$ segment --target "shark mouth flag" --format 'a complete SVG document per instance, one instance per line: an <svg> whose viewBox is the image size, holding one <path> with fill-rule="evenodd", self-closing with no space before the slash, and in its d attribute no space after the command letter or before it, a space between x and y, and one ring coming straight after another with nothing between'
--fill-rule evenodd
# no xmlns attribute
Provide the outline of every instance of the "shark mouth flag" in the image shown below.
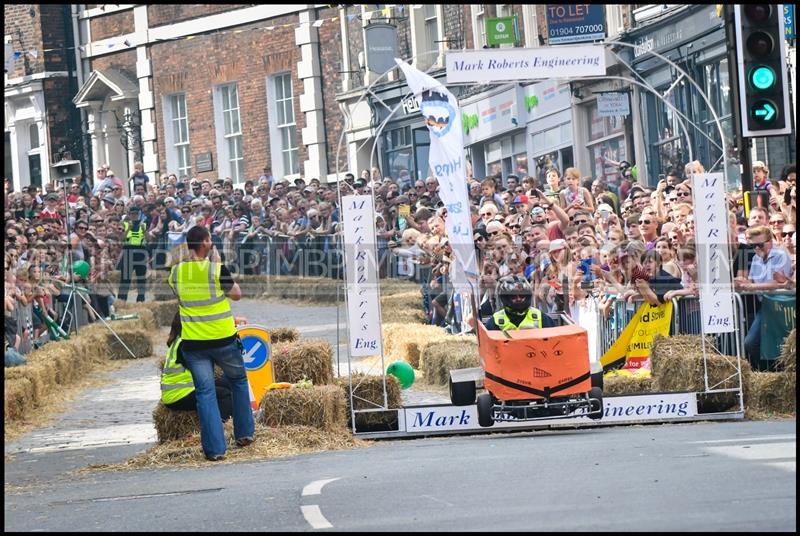
<svg viewBox="0 0 800 536"><path fill-rule="evenodd" d="M439 184L439 195L447 209L446 229L454 259L451 263L451 281L456 292L476 291L478 274L467 187L461 118L456 98L438 81L395 57L396 63L403 71L410 89L414 95L430 133L429 166Z"/></svg>

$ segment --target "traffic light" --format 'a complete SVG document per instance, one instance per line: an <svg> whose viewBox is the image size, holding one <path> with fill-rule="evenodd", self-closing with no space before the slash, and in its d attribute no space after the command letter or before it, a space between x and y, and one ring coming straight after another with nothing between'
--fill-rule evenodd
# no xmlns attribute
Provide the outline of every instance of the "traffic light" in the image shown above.
<svg viewBox="0 0 800 536"><path fill-rule="evenodd" d="M752 4L744 5L736 4L734 9L740 104L740 115L742 122L742 135L746 137L783 135L791 133L791 125L784 29L783 6L772 4Z"/></svg>

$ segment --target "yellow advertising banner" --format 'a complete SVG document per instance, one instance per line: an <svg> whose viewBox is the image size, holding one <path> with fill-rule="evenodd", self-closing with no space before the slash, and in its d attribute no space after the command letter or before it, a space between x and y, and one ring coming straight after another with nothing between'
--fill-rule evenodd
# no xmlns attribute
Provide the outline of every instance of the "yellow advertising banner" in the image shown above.
<svg viewBox="0 0 800 536"><path fill-rule="evenodd" d="M671 324L673 308L672 301L656 306L646 303L642 304L632 319L611 347L600 359L604 372L616 368L624 362L623 368L632 371L640 369L650 371L650 353L656 333L668 337Z"/></svg>

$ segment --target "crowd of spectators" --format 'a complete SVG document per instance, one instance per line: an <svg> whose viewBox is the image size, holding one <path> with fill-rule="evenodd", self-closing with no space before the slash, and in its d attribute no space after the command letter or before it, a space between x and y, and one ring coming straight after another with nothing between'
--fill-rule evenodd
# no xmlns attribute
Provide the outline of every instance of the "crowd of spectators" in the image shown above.
<svg viewBox="0 0 800 536"><path fill-rule="evenodd" d="M97 169L93 182L77 177L64 186L53 183L16 192L5 179L5 264L7 348L33 345L58 317L56 303L65 301L70 281L85 287L92 307L84 306L90 321L97 315L109 316L117 289L109 280L110 272L119 269L130 221L143 223L147 270L166 270L182 254L186 231L194 225L207 226L223 261L236 273L341 277L339 195L374 193L380 277L407 277L422 283L425 308L432 323L443 325L451 321L451 295L448 277L451 256L445 225L447 210L439 197L436 178L415 181L407 172L396 178L381 176L379 169L365 170L357 177L349 172L338 185L322 183L317 179L275 179L267 167L261 176L237 187L230 178L209 179L163 174L152 182L137 162L132 175L125 181L106 166ZM487 310L493 308L496 279L507 274L523 274L534 286L534 305L546 312L568 308L593 295L607 315L611 302L643 300L656 304L675 297L697 295L697 249L694 242L693 175L704 170L696 160L681 169L670 169L654 188L636 182L630 165L622 161L614 181L586 180L577 168L547 170L541 183L538 177L509 175L477 180L467 176L481 287L480 304ZM730 194L730 228L736 289L744 292L795 287L796 174L794 166L786 166L778 181L771 182L766 164L754 163L754 190L764 192L764 208L751 208L746 218L742 192ZM73 262L85 260L89 268L87 275L76 274L66 257L69 246ZM32 304L29 318L14 312ZM17 338L8 336L14 319L17 324Z"/></svg>

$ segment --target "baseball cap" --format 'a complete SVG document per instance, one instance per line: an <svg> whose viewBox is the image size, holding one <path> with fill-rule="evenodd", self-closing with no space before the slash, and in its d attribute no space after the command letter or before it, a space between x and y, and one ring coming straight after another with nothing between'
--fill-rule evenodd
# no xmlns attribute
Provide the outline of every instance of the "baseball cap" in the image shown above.
<svg viewBox="0 0 800 536"><path fill-rule="evenodd" d="M110 195L103 196L102 201L109 203L113 205L116 201L116 198L112 195L108 194Z"/></svg>
<svg viewBox="0 0 800 536"><path fill-rule="evenodd" d="M303 178L299 178L299 177L293 180L296 185L305 185L305 181Z"/></svg>
<svg viewBox="0 0 800 536"><path fill-rule="evenodd" d="M185 184L182 182L177 182L175 186L176 186L177 189L180 189L185 188Z"/></svg>
<svg viewBox="0 0 800 536"><path fill-rule="evenodd" d="M548 251L552 252L566 248L566 241L563 239L557 239L552 241L551 240Z"/></svg>
<svg viewBox="0 0 800 536"><path fill-rule="evenodd" d="M136 212L140 212L140 208L136 205L132 204L128 207L128 212L131 213Z"/></svg>
<svg viewBox="0 0 800 536"><path fill-rule="evenodd" d="M531 214L535 216L538 215L543 215L545 214L545 210L541 207L539 206L532 208Z"/></svg>
<svg viewBox="0 0 800 536"><path fill-rule="evenodd" d="M599 205L597 210L600 212L609 212L609 213L613 212L613 208L610 205L603 203Z"/></svg>
<svg viewBox="0 0 800 536"><path fill-rule="evenodd" d="M313 193L314 191L314 189L310 187L305 187L303 191L306 193Z"/></svg>
<svg viewBox="0 0 800 536"><path fill-rule="evenodd" d="M528 201L528 196L523 194L519 195L517 195L513 200L511 204L520 204L527 203Z"/></svg>
<svg viewBox="0 0 800 536"><path fill-rule="evenodd" d="M51 201L58 200L58 195L55 193L50 193L46 195L45 199Z"/></svg>
<svg viewBox="0 0 800 536"><path fill-rule="evenodd" d="M491 233L499 231L501 232L505 229L502 223L495 221L490 221L486 226L486 231L487 233Z"/></svg>

